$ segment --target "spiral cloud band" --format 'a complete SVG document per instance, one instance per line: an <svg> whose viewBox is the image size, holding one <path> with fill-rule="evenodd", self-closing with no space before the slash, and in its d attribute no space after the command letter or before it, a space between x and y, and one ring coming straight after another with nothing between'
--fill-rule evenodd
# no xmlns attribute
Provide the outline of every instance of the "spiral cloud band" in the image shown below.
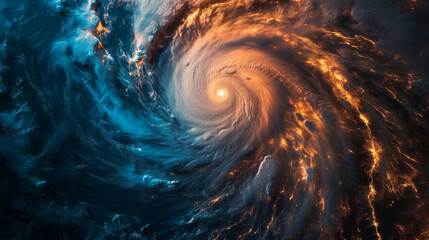
<svg viewBox="0 0 429 240"><path fill-rule="evenodd" d="M428 176L429 50L427 45L429 29L428 5L425 1L313 0L233 0L154 1L149 0L27 1L0 2L0 19L5 27L0 30L0 131L1 187L0 236L8 239L429 239L429 180Z"/></svg>

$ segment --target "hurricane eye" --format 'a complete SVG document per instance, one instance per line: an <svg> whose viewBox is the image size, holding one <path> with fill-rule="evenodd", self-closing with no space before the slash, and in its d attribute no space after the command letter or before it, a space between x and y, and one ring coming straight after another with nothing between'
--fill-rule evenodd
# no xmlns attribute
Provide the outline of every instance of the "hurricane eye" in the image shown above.
<svg viewBox="0 0 429 240"><path fill-rule="evenodd" d="M217 95L220 97L224 97L225 95L225 90L221 89L217 91Z"/></svg>

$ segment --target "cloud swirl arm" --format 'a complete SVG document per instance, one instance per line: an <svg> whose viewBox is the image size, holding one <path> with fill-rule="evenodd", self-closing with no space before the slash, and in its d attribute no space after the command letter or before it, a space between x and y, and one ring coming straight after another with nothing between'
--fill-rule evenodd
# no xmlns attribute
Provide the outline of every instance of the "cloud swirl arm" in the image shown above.
<svg viewBox="0 0 429 240"><path fill-rule="evenodd" d="M6 27L0 31L0 125L1 188L0 236L10 239L316 239L425 239L429 237L428 202L428 87L428 5L424 1L314 0L229 0L159 1L139 0L61 1L24 2L0 2L0 19Z"/></svg>

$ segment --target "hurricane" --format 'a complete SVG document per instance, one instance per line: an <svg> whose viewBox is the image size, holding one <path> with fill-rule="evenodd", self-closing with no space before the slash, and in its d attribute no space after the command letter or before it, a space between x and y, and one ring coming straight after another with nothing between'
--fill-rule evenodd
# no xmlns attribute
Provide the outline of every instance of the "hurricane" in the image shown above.
<svg viewBox="0 0 429 240"><path fill-rule="evenodd" d="M429 124L429 4L422 0L144 0L38 0L0 1L0 124L0 172L1 178L0 239L333 239L429 239L429 234Z"/></svg>

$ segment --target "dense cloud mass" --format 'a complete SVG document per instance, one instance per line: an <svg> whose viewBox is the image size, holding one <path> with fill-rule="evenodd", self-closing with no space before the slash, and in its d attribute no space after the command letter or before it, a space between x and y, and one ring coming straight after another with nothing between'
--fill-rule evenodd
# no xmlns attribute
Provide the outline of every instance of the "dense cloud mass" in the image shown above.
<svg viewBox="0 0 429 240"><path fill-rule="evenodd" d="M422 0L160 0L39 0L0 1L0 188L0 239L11 239L429 239L429 124L429 4Z"/></svg>

